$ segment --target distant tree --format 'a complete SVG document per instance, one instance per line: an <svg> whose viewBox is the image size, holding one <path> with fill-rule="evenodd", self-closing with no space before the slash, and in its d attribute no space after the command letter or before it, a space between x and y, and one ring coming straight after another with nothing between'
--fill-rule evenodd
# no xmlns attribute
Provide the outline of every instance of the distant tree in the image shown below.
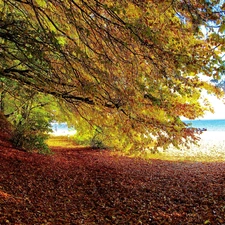
<svg viewBox="0 0 225 225"><path fill-rule="evenodd" d="M102 138L107 142L122 149L144 149L148 147L166 147L171 143L176 146L196 140L195 131L188 129L186 124L180 120L181 116L192 119L202 116L206 110L211 110L207 101L200 101L202 89L219 96L221 92L215 86L201 80L199 74L215 78L224 68L220 55L224 48L224 4L218 4L220 1L170 0L163 1L109 0L47 0L0 0L0 76L16 81L36 91L52 95L64 101L79 125L88 126L90 130L96 127L100 128ZM214 29L215 23L218 28Z"/></svg>

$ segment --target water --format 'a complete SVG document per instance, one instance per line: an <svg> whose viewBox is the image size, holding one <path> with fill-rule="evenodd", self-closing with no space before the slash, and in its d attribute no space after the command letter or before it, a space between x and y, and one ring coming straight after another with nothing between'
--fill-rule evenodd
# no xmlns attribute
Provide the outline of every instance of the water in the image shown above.
<svg viewBox="0 0 225 225"><path fill-rule="evenodd" d="M225 132L225 119L219 119L217 120L185 120L184 122L189 124L190 123L192 124L191 127L199 128L201 129L206 128L208 132L209 131L218 131L222 132L221 131Z"/></svg>
<svg viewBox="0 0 225 225"><path fill-rule="evenodd" d="M220 119L216 120L184 120L185 123L189 124L191 123L190 127L200 128L201 129L206 128L208 132L209 131L221 131L225 132L225 119ZM53 132L53 134L58 135L66 135L74 133L76 133L76 130L72 127L68 127L67 123L62 123L53 122L51 125Z"/></svg>

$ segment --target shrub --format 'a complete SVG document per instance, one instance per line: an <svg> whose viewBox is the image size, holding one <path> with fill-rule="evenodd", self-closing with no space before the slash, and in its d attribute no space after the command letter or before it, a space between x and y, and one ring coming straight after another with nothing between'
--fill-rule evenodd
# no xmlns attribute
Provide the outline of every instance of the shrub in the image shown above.
<svg viewBox="0 0 225 225"><path fill-rule="evenodd" d="M49 135L48 136L47 132L50 131L49 125L50 124L43 120L37 120L33 119L32 121L28 120L20 121L16 126L13 133L12 138L12 142L15 147L22 149L29 152L33 152L36 151L43 154L47 154L51 153L51 152L49 148L45 142Z"/></svg>
<svg viewBox="0 0 225 225"><path fill-rule="evenodd" d="M106 147L102 140L95 138L93 138L90 142L90 146L95 149L102 149L106 148Z"/></svg>

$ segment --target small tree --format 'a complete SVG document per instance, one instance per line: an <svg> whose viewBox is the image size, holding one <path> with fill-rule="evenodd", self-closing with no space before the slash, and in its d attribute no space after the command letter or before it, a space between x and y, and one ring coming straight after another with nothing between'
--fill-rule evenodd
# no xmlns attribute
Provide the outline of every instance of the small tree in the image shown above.
<svg viewBox="0 0 225 225"><path fill-rule="evenodd" d="M50 123L53 119L53 113L55 102L49 95L44 95L37 92L29 88L22 86L18 85L18 83L14 81L10 81L6 79L1 79L1 93L5 93L1 97L1 105L3 105L1 115L7 115L8 119L11 123L12 130L11 139L14 146L22 149L28 151L37 151L43 153L49 153L50 151L48 147L44 141L48 138L48 134L51 130L50 127Z"/></svg>
<svg viewBox="0 0 225 225"><path fill-rule="evenodd" d="M50 150L45 142L45 141L48 137L47 131L49 131L49 123L43 120L42 120L31 118L27 120L25 120L21 119L21 123L17 124L13 133L12 140L13 143L15 147L18 147L24 150L29 151L37 151L41 153L50 153Z"/></svg>

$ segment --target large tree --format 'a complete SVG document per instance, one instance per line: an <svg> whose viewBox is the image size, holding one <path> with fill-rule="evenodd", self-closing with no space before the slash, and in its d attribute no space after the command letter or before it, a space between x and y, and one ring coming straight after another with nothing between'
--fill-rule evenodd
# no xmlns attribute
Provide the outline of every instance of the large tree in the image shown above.
<svg viewBox="0 0 225 225"><path fill-rule="evenodd" d="M185 123L181 121L180 116L192 119L203 115L206 110L211 110L208 102L202 99L201 92L204 88L209 92L219 95L220 91L210 84L201 80L199 74L215 78L224 68L220 55L224 48L224 6L218 1L175 0L155 1L144 0L140 1L134 0L39 0L0 0L0 76L14 80L37 91L52 95L64 101L71 112L77 125L86 127L90 130L97 129L103 139L111 145L129 149L141 149L154 146L162 146L166 147L171 143L177 146L195 139L195 130L187 127Z"/></svg>

